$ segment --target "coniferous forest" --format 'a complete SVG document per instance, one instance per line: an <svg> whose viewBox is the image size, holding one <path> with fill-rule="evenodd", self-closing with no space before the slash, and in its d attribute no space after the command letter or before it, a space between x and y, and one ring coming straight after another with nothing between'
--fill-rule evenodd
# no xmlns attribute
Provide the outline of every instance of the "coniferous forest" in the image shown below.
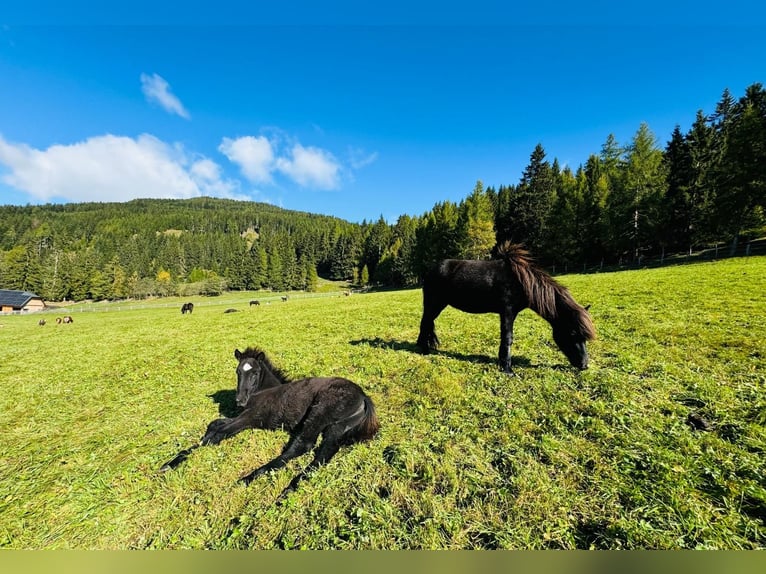
<svg viewBox="0 0 766 574"><path fill-rule="evenodd" d="M119 299L169 295L215 295L227 290L314 290L319 278L396 286L415 285L426 268L441 258L487 258L496 242L508 240L525 244L542 264L564 270L639 263L646 258L690 252L720 244L732 254L744 243L762 235L766 221L766 90L756 82L737 99L726 89L714 110L699 111L687 132L677 126L663 148L646 123L639 126L630 142L619 142L609 134L601 148L575 170L548 159L541 143L536 146L518 182L486 188L480 180L460 203L443 201L421 216L402 215L394 224L384 221L352 223L337 218L281 209L267 204L208 198L181 200L136 200L124 203L50 204L38 206L0 206L0 288L33 291L47 300Z"/></svg>

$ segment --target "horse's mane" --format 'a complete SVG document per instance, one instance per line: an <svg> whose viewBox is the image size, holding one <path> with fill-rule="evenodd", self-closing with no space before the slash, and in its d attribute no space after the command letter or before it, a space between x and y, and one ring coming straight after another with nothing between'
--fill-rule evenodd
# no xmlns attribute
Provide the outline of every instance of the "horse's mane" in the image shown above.
<svg viewBox="0 0 766 574"><path fill-rule="evenodd" d="M507 241L496 246L495 251L498 256L507 262L527 299L528 305L531 309L550 322L558 318L561 310L569 310L574 324L574 328L585 340L591 340L595 338L595 329L587 310L575 301L567 288L562 285L542 269L536 265L530 253L521 245Z"/></svg>
<svg viewBox="0 0 766 574"><path fill-rule="evenodd" d="M250 358L258 360L265 364L269 371L284 384L291 382L291 379L279 368L274 365L264 351L257 347L251 346L241 352L241 358Z"/></svg>

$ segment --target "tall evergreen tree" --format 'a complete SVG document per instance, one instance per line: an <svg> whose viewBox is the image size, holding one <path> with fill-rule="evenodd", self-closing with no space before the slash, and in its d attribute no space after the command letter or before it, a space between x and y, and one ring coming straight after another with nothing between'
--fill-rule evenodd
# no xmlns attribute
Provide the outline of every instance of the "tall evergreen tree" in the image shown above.
<svg viewBox="0 0 766 574"><path fill-rule="evenodd" d="M763 225L764 219L763 211L766 206L766 93L759 82L748 87L744 96L733 106L729 109L723 124L724 147L721 154L721 162L718 167L718 177L716 181L718 185L717 210L722 231L731 242L731 254L735 253L740 235L747 229Z"/></svg>
<svg viewBox="0 0 766 574"><path fill-rule="evenodd" d="M690 147L687 139L681 132L680 127L676 125L666 146L663 158L667 177L667 189L663 209L663 223L660 232L666 245L671 249L687 248L691 243L692 211L691 191L693 187L693 171Z"/></svg>
<svg viewBox="0 0 766 574"><path fill-rule="evenodd" d="M584 181L582 215L584 231L581 235L582 262L602 263L610 254L608 250L610 233L607 208L611 188L608 175L603 167L599 156L592 154L588 159L583 170Z"/></svg>
<svg viewBox="0 0 766 574"><path fill-rule="evenodd" d="M542 144L537 144L530 157L530 162L523 172L520 182L515 191L511 196L506 216L509 220L503 225L503 229L510 230L510 237L499 237L500 241L508 239L518 243L523 243L534 253L539 253L543 250L551 206L553 201L553 189L554 181L551 166L545 158L545 152Z"/></svg>
<svg viewBox="0 0 766 574"><path fill-rule="evenodd" d="M666 191L666 182L662 152L656 147L656 139L646 124L642 123L626 150L621 201L617 205L617 221L621 232L620 236L625 239L635 258L639 258L643 250L651 247L658 239L656 232L660 227L660 207Z"/></svg>
<svg viewBox="0 0 766 574"><path fill-rule="evenodd" d="M417 267L415 271L418 277L423 277L426 271L439 261L446 258L460 258L460 247L459 236L457 227L459 214L458 207L455 203L448 201L435 204L432 210L423 216L421 225L416 232L415 258Z"/></svg>
<svg viewBox="0 0 766 574"><path fill-rule="evenodd" d="M460 244L460 257L468 259L484 259L488 258L495 243L494 216L492 201L485 191L481 181L477 181L473 191L460 206L460 212L458 220L457 229L459 235L458 240Z"/></svg>

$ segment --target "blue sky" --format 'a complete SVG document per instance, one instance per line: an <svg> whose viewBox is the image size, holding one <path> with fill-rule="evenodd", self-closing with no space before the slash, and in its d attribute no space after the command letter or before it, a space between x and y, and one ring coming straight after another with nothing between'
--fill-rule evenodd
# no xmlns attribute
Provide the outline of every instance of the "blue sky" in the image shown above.
<svg viewBox="0 0 766 574"><path fill-rule="evenodd" d="M88 201L125 201L135 197L190 197L203 195L269 202L285 208L334 215L353 221L423 214L441 200L461 201L481 179L486 187L517 183L535 145L541 143L550 159L575 168L598 151L610 133L625 145L645 121L663 148L676 124L687 131L698 109L711 113L725 87L737 98L754 82L766 83L765 9L727 3L728 11L698 3L642 5L642 10L577 5L577 9L548 3L535 10L503 12L501 2L472 2L472 10L411 8L420 4L390 3L388 11L360 8L357 2L283 3L281 11L224 2L212 13L200 2L150 4L142 0L115 9L89 3L37 3L25 13L0 12L0 204Z"/></svg>

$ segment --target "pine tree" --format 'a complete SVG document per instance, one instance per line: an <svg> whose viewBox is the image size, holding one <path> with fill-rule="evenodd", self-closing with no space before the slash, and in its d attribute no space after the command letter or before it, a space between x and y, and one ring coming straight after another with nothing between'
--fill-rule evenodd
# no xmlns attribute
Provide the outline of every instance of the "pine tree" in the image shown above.
<svg viewBox="0 0 766 574"><path fill-rule="evenodd" d="M724 148L722 152L717 181L718 186L717 209L721 224L721 229L731 242L730 254L735 254L740 235L749 228L755 228L763 225L766 205L766 92L759 82L748 87L744 96L728 111L723 128Z"/></svg>
<svg viewBox="0 0 766 574"><path fill-rule="evenodd" d="M583 170L585 182L583 193L583 217L584 230L581 237L582 241L583 261L603 262L609 255L608 249L610 234L607 206L610 202L610 189L609 179L599 156L594 154L589 157Z"/></svg>
<svg viewBox="0 0 766 574"><path fill-rule="evenodd" d="M714 130L701 110L698 110L694 124L685 137L688 147L691 165L691 172L688 192L689 210L689 245L684 247L690 250L695 246L711 240L715 237L715 231L717 223L714 210L716 191L715 181L716 164L715 137Z"/></svg>
<svg viewBox="0 0 766 574"><path fill-rule="evenodd" d="M686 248L691 244L692 210L691 192L693 185L692 157L687 138L681 132L680 127L676 124L670 140L666 146L663 158L667 175L667 190L662 211L663 215L663 223L660 232L666 245L672 249Z"/></svg>
<svg viewBox="0 0 766 574"><path fill-rule="evenodd" d="M544 246L549 215L553 199L553 175L551 166L545 158L545 152L541 144L537 144L530 157L530 162L523 172L520 182L515 191L512 195L505 216L509 220L503 223L502 229L510 231L510 236L498 238L502 241L508 239L518 243L523 243L534 253L540 253Z"/></svg>
<svg viewBox="0 0 766 574"><path fill-rule="evenodd" d="M460 206L460 213L457 226L460 245L460 257L468 259L485 259L489 257L491 250L495 243L494 212L491 200L485 192L481 181L477 181L473 191Z"/></svg>
<svg viewBox="0 0 766 574"><path fill-rule="evenodd" d="M662 153L656 146L656 140L646 124L642 123L627 149L623 172L622 196L617 204L618 211L615 213L622 237L636 259L657 240L656 232L660 225L660 208L667 186Z"/></svg>

